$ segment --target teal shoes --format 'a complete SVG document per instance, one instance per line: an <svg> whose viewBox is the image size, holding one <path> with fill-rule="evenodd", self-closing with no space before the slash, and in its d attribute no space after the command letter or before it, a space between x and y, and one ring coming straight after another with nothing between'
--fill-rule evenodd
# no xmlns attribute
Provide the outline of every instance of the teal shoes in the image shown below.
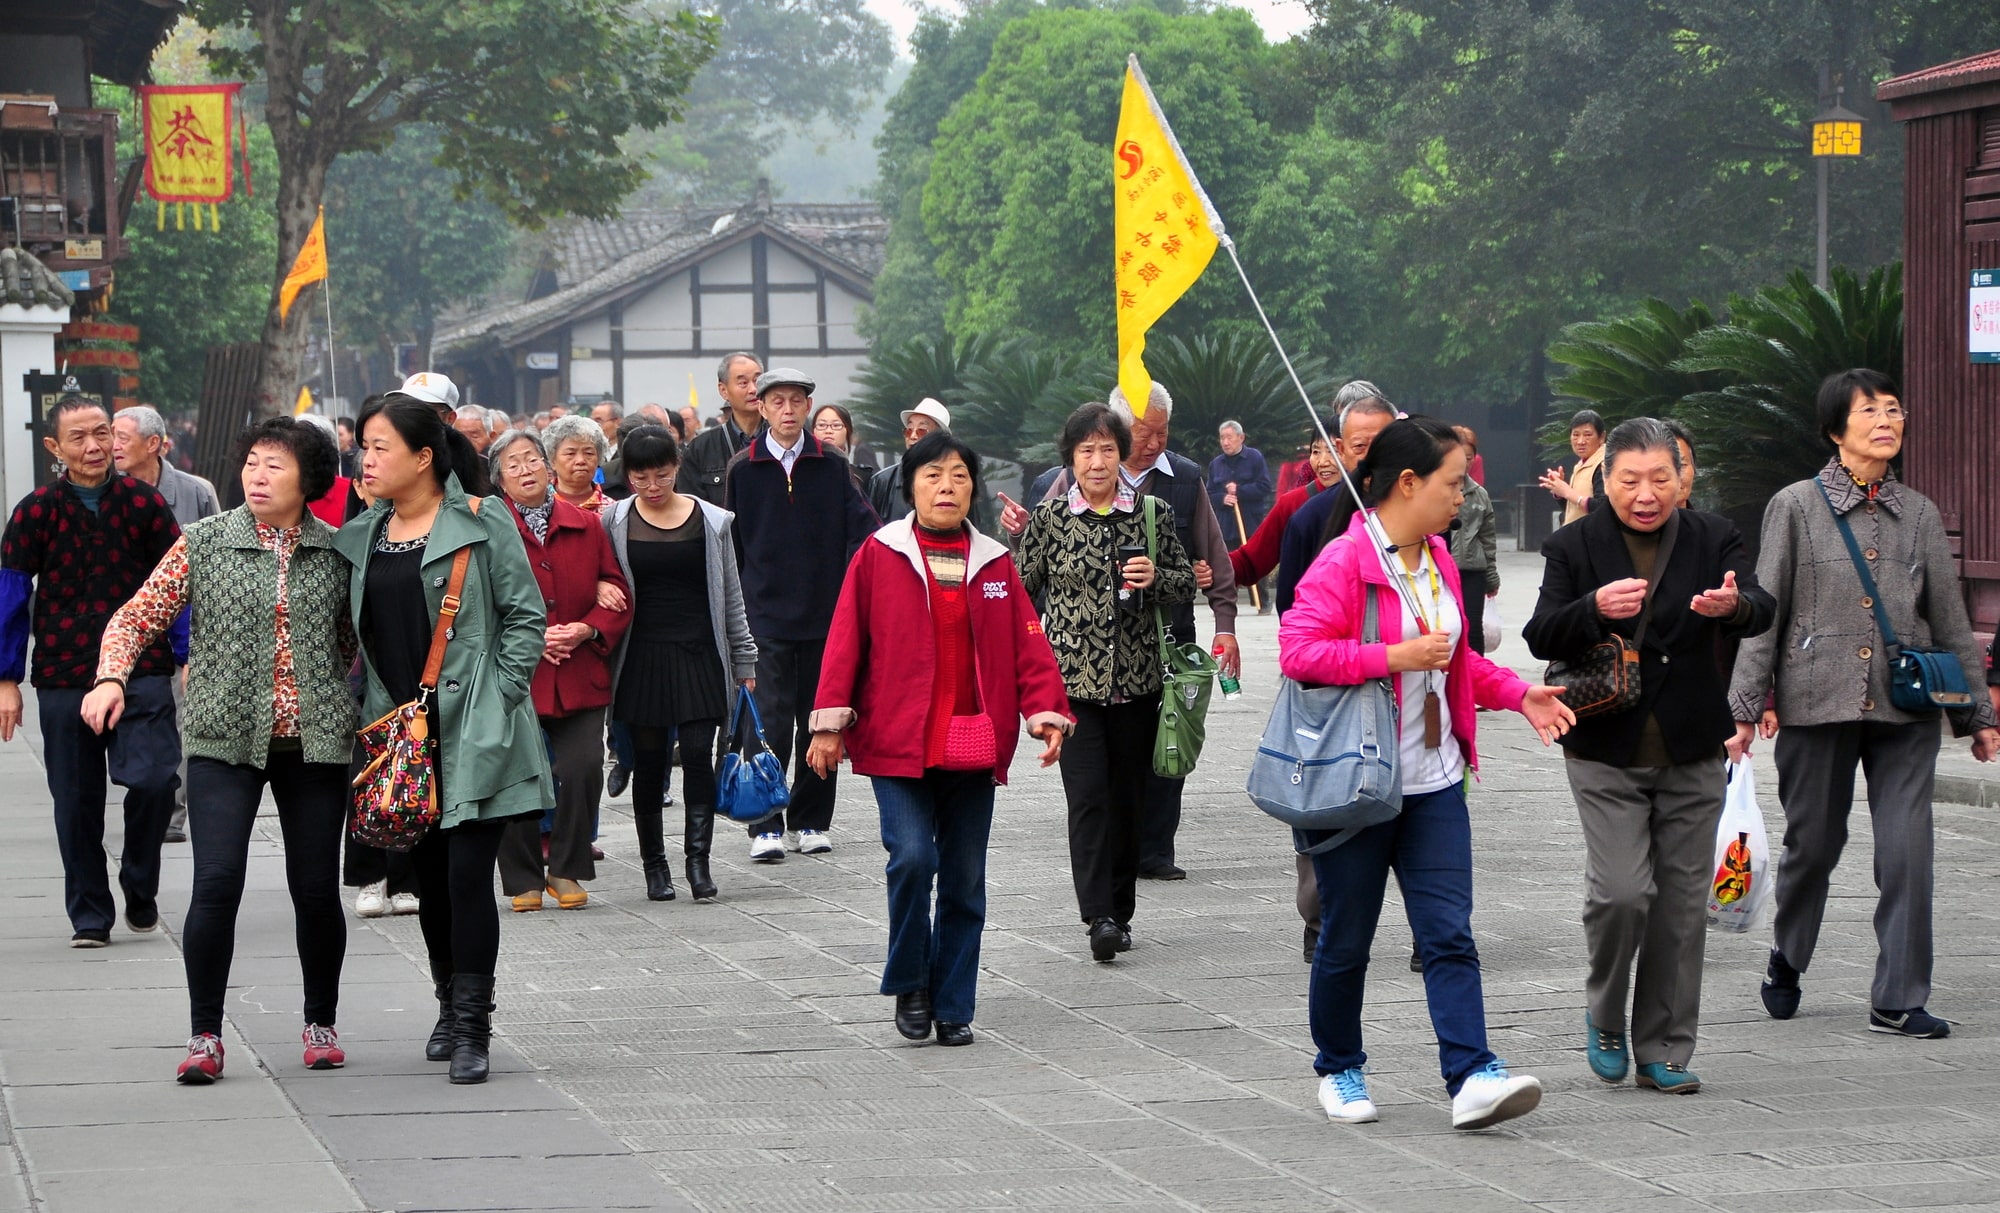
<svg viewBox="0 0 2000 1213"><path fill-rule="evenodd" d="M1597 1029L1587 1011L1586 1016L1586 1051L1590 1068L1597 1077L1608 1083L1622 1082L1628 1075L1629 1055L1625 1033Z"/></svg>
<svg viewBox="0 0 2000 1213"><path fill-rule="evenodd" d="M1640 1064L1636 1080L1638 1087L1651 1087L1670 1094L1691 1094L1700 1090L1702 1084L1700 1078L1680 1063L1665 1062Z"/></svg>

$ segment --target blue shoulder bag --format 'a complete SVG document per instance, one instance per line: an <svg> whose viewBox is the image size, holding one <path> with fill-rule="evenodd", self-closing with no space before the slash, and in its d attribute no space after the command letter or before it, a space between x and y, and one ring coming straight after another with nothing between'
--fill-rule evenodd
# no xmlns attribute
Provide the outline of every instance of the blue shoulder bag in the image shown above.
<svg viewBox="0 0 2000 1213"><path fill-rule="evenodd" d="M717 767L716 810L739 824L755 824L780 813L789 803L789 792L783 768L767 742L752 692L739 685L729 730L729 747ZM746 713L752 728L752 742L741 738L741 725Z"/></svg>

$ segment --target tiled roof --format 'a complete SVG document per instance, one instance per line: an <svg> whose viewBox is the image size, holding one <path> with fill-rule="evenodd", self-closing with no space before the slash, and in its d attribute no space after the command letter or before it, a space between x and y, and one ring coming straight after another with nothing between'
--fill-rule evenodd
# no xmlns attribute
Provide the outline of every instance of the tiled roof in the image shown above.
<svg viewBox="0 0 2000 1213"><path fill-rule="evenodd" d="M75 304L74 292L29 252L11 247L0 248L0 304L12 304L27 307L43 306L69 308Z"/></svg>
<svg viewBox="0 0 2000 1213"><path fill-rule="evenodd" d="M2000 49L1990 51L1885 80L1876 90L1876 100L1887 101L2000 80Z"/></svg>
<svg viewBox="0 0 2000 1213"><path fill-rule="evenodd" d="M754 202L739 208L695 207L673 210L634 210L612 220L580 222L551 234L548 245L556 263L557 290L542 298L488 308L442 325L434 344L441 355L493 342L504 346L555 319L588 311L600 298L617 293L665 269L698 259L703 249L739 239L747 228L761 222L813 249L867 285L881 269L885 256L887 221L873 204L768 204L761 211Z"/></svg>

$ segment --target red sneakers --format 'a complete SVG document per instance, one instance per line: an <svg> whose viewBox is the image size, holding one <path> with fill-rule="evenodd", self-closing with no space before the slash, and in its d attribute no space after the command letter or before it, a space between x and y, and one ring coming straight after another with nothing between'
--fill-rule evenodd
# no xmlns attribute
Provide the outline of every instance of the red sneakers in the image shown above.
<svg viewBox="0 0 2000 1213"><path fill-rule="evenodd" d="M218 1036L204 1033L191 1037L187 1044L188 1054L177 1069L177 1082L189 1085L207 1085L221 1076L224 1062L224 1051Z"/></svg>
<svg viewBox="0 0 2000 1213"><path fill-rule="evenodd" d="M305 1068L313 1070L325 1070L343 1067L345 1059L344 1051L339 1046L335 1029L329 1026L307 1024L302 1034L304 1049L303 1057Z"/></svg>

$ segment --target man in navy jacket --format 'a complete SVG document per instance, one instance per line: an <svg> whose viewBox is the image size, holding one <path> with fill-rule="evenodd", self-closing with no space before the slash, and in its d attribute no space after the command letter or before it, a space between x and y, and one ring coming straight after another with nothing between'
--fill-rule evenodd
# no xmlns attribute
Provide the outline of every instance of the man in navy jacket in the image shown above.
<svg viewBox="0 0 2000 1213"><path fill-rule="evenodd" d="M771 747L782 765L790 763L795 745L799 756L787 811L750 828L752 860L782 862L787 846L809 855L832 850L827 834L834 807L835 777L815 774L804 760L811 737L808 721L818 685L827 634L849 562L862 542L880 523L855 484L844 457L806 432L816 382L797 370L779 366L760 376L755 387L766 429L730 462L725 476L725 506L736 514L734 535L748 623L758 646L756 698Z"/></svg>

